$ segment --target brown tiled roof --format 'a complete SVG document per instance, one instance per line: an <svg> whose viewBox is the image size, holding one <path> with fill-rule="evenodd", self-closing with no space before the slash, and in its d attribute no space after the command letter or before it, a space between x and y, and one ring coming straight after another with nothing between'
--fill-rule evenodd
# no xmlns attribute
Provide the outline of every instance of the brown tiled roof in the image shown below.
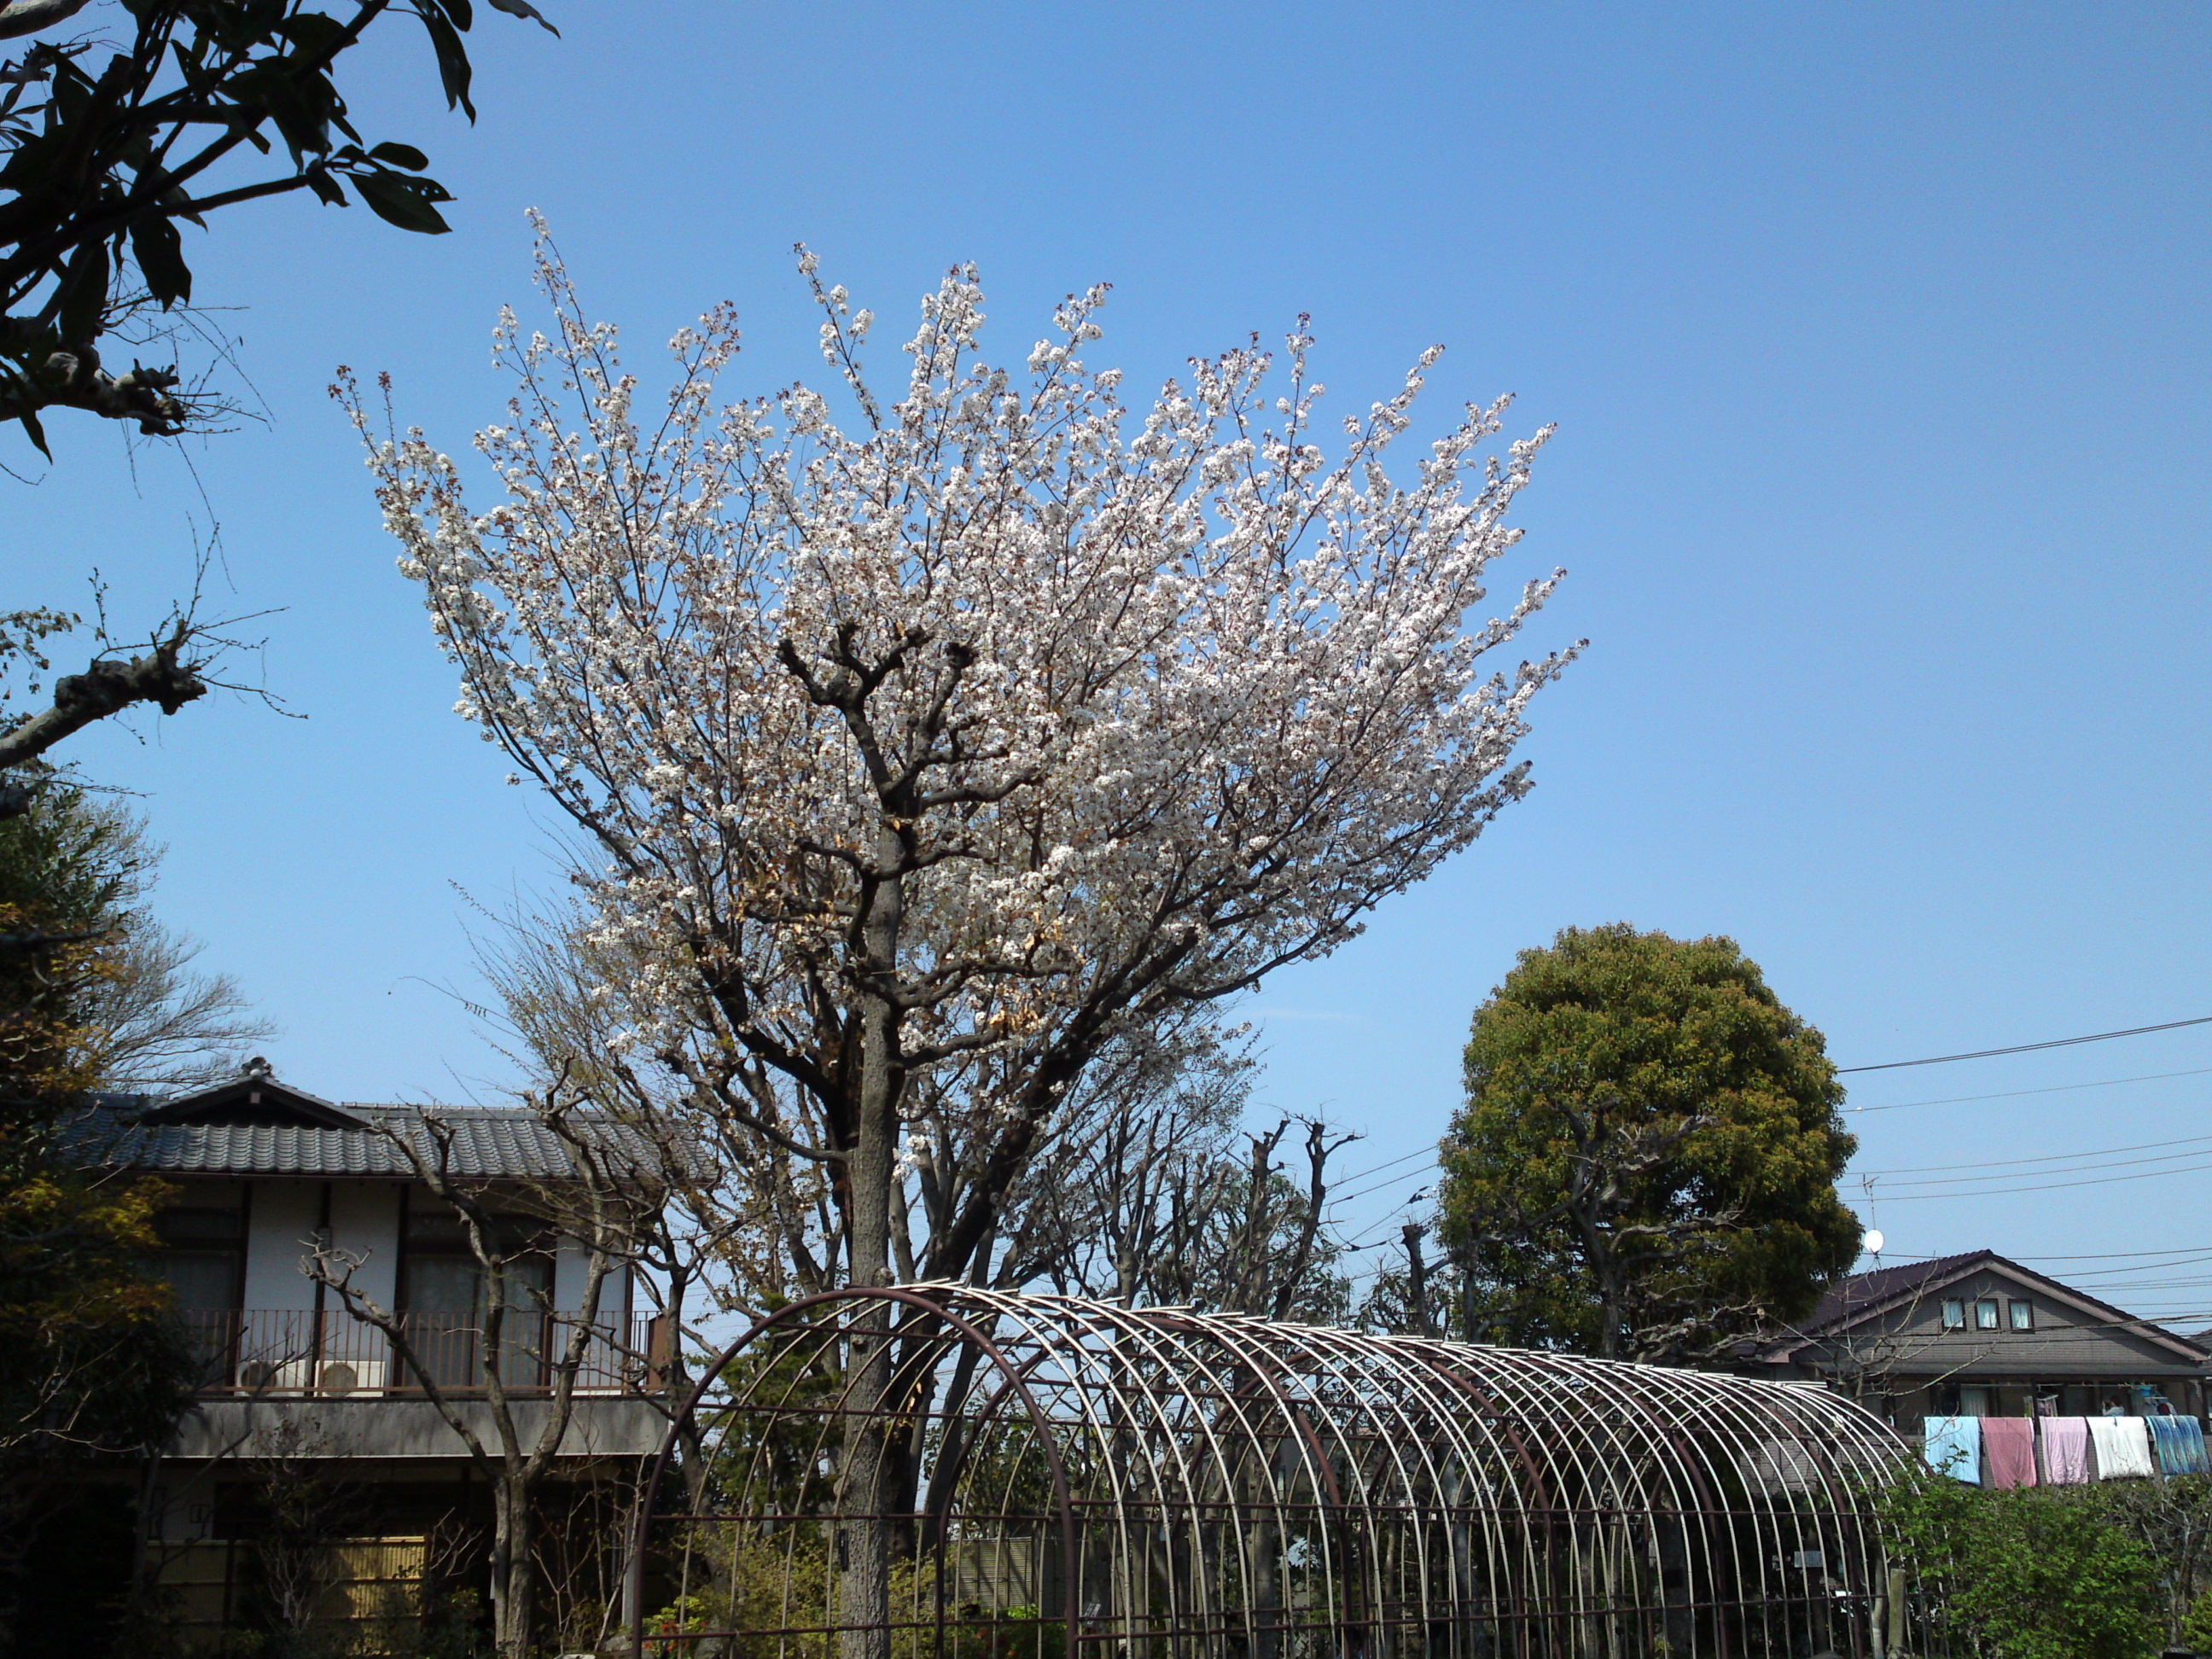
<svg viewBox="0 0 2212 1659"><path fill-rule="evenodd" d="M1790 1328L1788 1334L1762 1349L1766 1358L1784 1358L1844 1322L1913 1297L1915 1292L1945 1285L1984 1266L1994 1267L2022 1281L2040 1284L2105 1316L2113 1328L2128 1328L2142 1337L2201 1356L2208 1346L2203 1340L2183 1337L2148 1320L2138 1318L2102 1299L2010 1261L1992 1250L1983 1249L1852 1275L1832 1286L1806 1319Z"/></svg>
<svg viewBox="0 0 2212 1659"><path fill-rule="evenodd" d="M1814 1310L1796 1328L1802 1333L1812 1334L1859 1312L1950 1276L1963 1268L1983 1261L1996 1259L1995 1252L1984 1249L1957 1254L1849 1276L1831 1287Z"/></svg>

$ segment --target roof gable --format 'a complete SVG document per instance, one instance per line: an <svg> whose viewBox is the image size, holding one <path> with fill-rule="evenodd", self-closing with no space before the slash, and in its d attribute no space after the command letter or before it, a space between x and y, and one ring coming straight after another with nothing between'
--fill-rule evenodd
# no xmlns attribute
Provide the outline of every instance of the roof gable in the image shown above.
<svg viewBox="0 0 2212 1659"><path fill-rule="evenodd" d="M257 1056L237 1079L172 1100L139 1114L137 1121L146 1126L177 1125L339 1129L364 1129L370 1127L366 1120L328 1101L276 1081L268 1061Z"/></svg>
<svg viewBox="0 0 2212 1659"><path fill-rule="evenodd" d="M2185 1360L2201 1363L2207 1352L2203 1346L1985 1249L1850 1276L1832 1287L1813 1312L1790 1336L1767 1351L1771 1358L1787 1358L1802 1349L1846 1334L1904 1308L1935 1300L1946 1290L1986 1271L2094 1318L2094 1322L2154 1345Z"/></svg>

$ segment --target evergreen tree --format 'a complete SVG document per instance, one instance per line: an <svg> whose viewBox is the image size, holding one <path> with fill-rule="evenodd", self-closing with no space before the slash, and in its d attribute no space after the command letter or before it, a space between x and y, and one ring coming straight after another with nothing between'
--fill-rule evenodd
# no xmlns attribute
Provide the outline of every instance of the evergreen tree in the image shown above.
<svg viewBox="0 0 2212 1659"><path fill-rule="evenodd" d="M1819 1033L1784 1006L1735 942L1719 937L1686 941L1620 925L1563 931L1550 948L1528 951L1475 1016L1465 1057L1467 1101L1441 1146L1440 1232L1462 1277L1462 1314L1475 1337L1615 1357L1683 1364L1715 1358L1745 1334L1802 1316L1856 1255L1860 1227L1833 1188L1856 1145L1836 1115L1844 1094Z"/></svg>

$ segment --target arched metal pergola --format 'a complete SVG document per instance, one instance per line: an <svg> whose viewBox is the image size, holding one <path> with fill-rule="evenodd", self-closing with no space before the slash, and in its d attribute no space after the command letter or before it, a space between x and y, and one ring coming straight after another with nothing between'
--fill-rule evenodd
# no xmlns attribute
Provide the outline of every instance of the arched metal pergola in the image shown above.
<svg viewBox="0 0 2212 1659"><path fill-rule="evenodd" d="M720 1357L677 1420L656 1471L632 1569L633 1642L657 1659L1498 1659L1881 1655L1892 1619L1868 1490L1908 1463L1909 1449L1878 1419L1820 1388L1410 1337L1382 1337L1181 1309L1128 1309L1094 1301L922 1285L812 1297L763 1319ZM889 1566L880 1600L854 1595L856 1539ZM854 1474L864 1441L884 1456L877 1485ZM863 1382L858 1356L886 1353L890 1382Z"/></svg>

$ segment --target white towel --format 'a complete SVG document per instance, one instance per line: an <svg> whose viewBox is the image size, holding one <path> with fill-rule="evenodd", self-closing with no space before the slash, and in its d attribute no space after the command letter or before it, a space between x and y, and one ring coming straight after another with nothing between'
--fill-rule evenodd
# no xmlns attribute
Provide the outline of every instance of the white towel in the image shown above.
<svg viewBox="0 0 2212 1659"><path fill-rule="evenodd" d="M2142 1419L2097 1417L2087 1420L2100 1480L2133 1477L2152 1478L2156 1472L2152 1455L2148 1425Z"/></svg>

